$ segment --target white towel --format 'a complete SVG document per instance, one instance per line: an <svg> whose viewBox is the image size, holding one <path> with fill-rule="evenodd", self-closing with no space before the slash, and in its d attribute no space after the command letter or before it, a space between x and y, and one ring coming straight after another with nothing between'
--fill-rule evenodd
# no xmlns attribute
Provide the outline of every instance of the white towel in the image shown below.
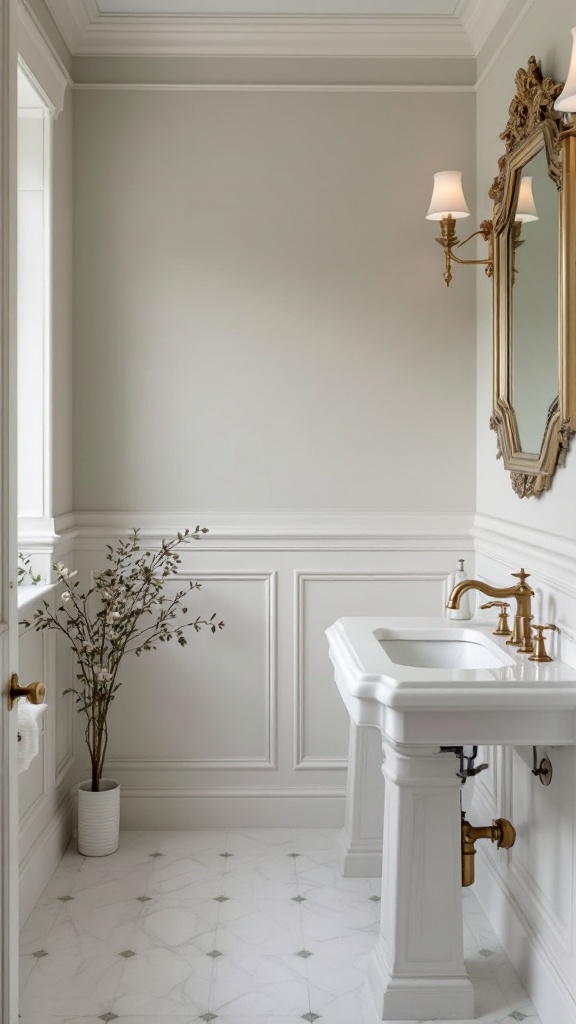
<svg viewBox="0 0 576 1024"><path fill-rule="evenodd" d="M20 698L17 705L18 723L18 770L20 774L28 769L33 758L37 756L39 749L40 721L47 708L47 704L33 705L25 698Z"/></svg>

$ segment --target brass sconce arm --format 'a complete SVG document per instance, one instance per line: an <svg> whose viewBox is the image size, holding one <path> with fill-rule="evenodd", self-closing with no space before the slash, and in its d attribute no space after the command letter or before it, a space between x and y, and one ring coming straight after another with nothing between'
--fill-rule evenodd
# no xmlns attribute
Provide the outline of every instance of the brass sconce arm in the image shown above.
<svg viewBox="0 0 576 1024"><path fill-rule="evenodd" d="M440 221L441 231L441 238L436 238L436 242L442 246L445 256L445 271L443 277L448 287L452 279L451 265L452 261L462 265L485 265L485 272L488 277L492 277L493 269L493 225L491 220L481 221L480 228L460 242L456 235L456 221L452 216L446 216ZM487 259L465 259L455 254L454 250L463 246L478 235L482 236L484 240L488 242L489 250Z"/></svg>

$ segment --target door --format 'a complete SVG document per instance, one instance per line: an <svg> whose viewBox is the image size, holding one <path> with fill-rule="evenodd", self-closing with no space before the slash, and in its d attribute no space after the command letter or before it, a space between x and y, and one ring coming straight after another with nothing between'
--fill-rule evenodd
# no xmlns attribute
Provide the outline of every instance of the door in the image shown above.
<svg viewBox="0 0 576 1024"><path fill-rule="evenodd" d="M0 866L0 1011L3 1024L17 1024L18 1016L18 833L17 734L16 710L9 712L7 693L11 674L17 671L17 592L16 405L16 131L17 108L16 77L16 26L17 0L0 0Z"/></svg>

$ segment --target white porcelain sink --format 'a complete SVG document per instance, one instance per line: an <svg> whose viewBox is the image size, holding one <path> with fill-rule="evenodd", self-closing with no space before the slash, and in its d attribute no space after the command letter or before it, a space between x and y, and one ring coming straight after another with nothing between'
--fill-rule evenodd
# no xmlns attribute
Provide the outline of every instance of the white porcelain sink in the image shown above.
<svg viewBox="0 0 576 1024"><path fill-rule="evenodd" d="M490 633L494 626L438 619L365 617L340 619L327 630L336 683L351 719L346 821L342 839L353 857L356 840L361 855L363 838L361 823L370 800L368 762L362 759L361 726L379 728L384 774L382 884L380 935L368 963L368 976L380 1020L468 1020L474 1017L474 987L466 975L462 934L460 781L454 747L472 745L576 745L576 669L557 661L538 665Z"/></svg>
<svg viewBox="0 0 576 1024"><path fill-rule="evenodd" d="M339 619L327 632L338 689L354 722L379 727L398 742L435 743L442 745L483 744L576 744L576 669L558 661L542 664L531 662L500 638L492 637L493 625L478 622L469 624L440 618L352 617Z"/></svg>
<svg viewBox="0 0 576 1024"><path fill-rule="evenodd" d="M397 665L421 668L444 669L460 669L471 670L499 668L504 665L513 665L512 658L484 635L478 634L473 638L468 637L472 630L460 630L461 635L448 638L438 638L438 631L430 633L425 631L403 630L394 635L384 636L377 632L377 639L391 662Z"/></svg>

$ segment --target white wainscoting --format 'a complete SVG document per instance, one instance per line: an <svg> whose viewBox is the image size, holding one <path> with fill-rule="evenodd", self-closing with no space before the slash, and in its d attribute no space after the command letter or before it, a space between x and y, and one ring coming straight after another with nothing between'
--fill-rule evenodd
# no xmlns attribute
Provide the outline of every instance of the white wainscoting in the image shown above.
<svg viewBox="0 0 576 1024"><path fill-rule="evenodd" d="M545 788L532 773L532 748L484 750L480 750L481 759L490 761L491 769L476 778L471 819L475 825L489 823L493 817L509 817L518 831L514 848L506 853L494 849L487 843L478 844L476 892L523 980L544 1024L573 1024L576 1016L576 756L575 748L538 748L539 759L546 751L554 766L551 786ZM536 593L535 622L557 622L562 632L552 638L552 653L571 664L576 664L576 546L573 541L484 516L477 516L475 528L477 574L499 585L522 564L531 575L530 583Z"/></svg>
<svg viewBox="0 0 576 1024"><path fill-rule="evenodd" d="M104 563L105 546L139 525L145 545L153 546L187 526L206 525L211 532L182 551L181 576L201 581L201 593L192 595L191 612L215 613L227 623L222 633L190 635L188 646L164 645L157 652L123 663L121 688L111 714L107 772L120 780L122 787L122 824L129 828L168 828L246 826L337 826L343 824L348 744L348 719L334 683L324 630L339 616L374 614L443 614L443 581L461 556L471 560L471 517L463 515L348 513L219 513L204 511L192 515L80 513L75 517L75 563L83 578Z"/></svg>
<svg viewBox="0 0 576 1024"><path fill-rule="evenodd" d="M20 910L21 924L25 921L58 864L72 834L72 821L70 791L71 780L70 771L74 763L74 735L73 704L70 696L63 696L63 691L70 683L73 669L71 656L65 644L51 631L36 632L32 626L26 628L21 626L19 640L19 675L23 686L35 680L42 680L46 687L46 701L48 708L42 720L39 754L19 777L20 865ZM19 590L19 618L31 620L34 610L43 599L51 600L52 596L46 589L29 586Z"/></svg>

